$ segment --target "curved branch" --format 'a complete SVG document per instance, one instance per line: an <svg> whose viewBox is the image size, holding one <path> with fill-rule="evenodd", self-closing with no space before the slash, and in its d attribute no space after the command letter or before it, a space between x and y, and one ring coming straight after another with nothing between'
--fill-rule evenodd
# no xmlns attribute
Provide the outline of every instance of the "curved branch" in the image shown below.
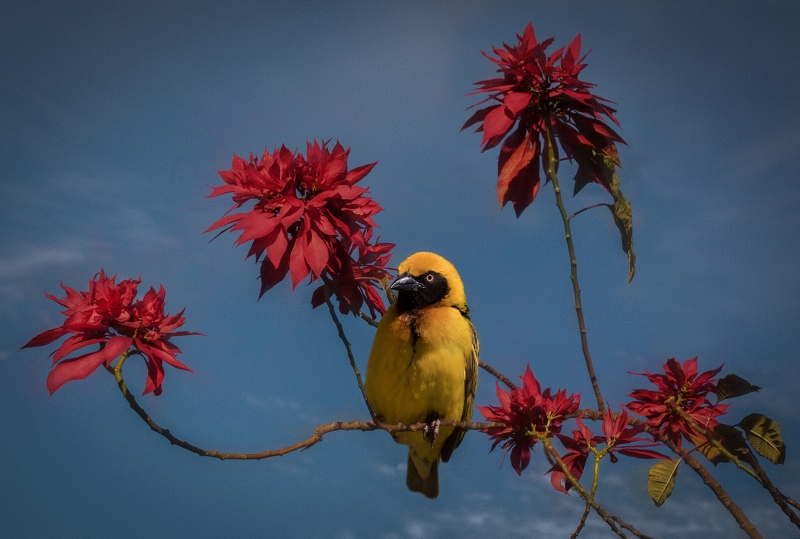
<svg viewBox="0 0 800 539"><path fill-rule="evenodd" d="M591 205L580 210L569 216L568 218L571 222L571 219L580 214L591 209L593 209L597 207L603 206L607 207L613 211L613 205L605 203L600 203L592 205Z"/></svg>
<svg viewBox="0 0 800 539"><path fill-rule="evenodd" d="M426 423L418 423L410 425L398 424L388 424L371 421L367 422L355 420L346 422L342 421L336 421L316 427L312 436L302 441L282 448L255 453L236 453L205 449L198 447L175 436L168 430L157 424L138 403L127 387L122 375L122 365L129 354L125 352L114 367L110 366L105 368L115 377L120 391L131 407L144 422L156 433L167 439L170 443L203 457L209 457L224 460L257 460L285 455L292 452L306 449L322 441L324 435L336 431L361 431L365 432L381 430L391 433L412 431L421 431L426 427ZM441 420L441 426L450 426L468 430L482 430L492 427L505 426L501 423L485 422L466 422L446 420Z"/></svg>
<svg viewBox="0 0 800 539"><path fill-rule="evenodd" d="M366 391L351 346L344 332L344 330L336 314L335 309L330 299L329 291L333 290L327 279L325 279L326 288L324 292L325 300L329 310L330 315L337 328L339 336L345 346L350 363L356 377L358 386L360 390L366 406L373 421L378 422L377 417L367 397Z"/></svg>
<svg viewBox="0 0 800 539"><path fill-rule="evenodd" d="M508 387L512 390L516 390L517 386L511 382L508 378L483 361L479 361L479 367L483 369L495 377L502 382Z"/></svg>

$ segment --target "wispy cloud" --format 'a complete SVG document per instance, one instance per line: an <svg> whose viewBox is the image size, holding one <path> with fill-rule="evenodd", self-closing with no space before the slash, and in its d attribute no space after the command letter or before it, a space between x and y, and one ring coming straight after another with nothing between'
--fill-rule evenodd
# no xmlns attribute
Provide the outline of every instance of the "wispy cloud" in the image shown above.
<svg viewBox="0 0 800 539"><path fill-rule="evenodd" d="M406 470L405 469L406 463L397 463L396 465L392 465L384 463L381 463L376 466L377 471L381 474L390 477L404 475Z"/></svg>
<svg viewBox="0 0 800 539"><path fill-rule="evenodd" d="M480 497L480 504L475 504L475 494L465 493L458 510L416 512L399 533L395 531L391 536L412 539L458 537L466 539L488 537L567 537L575 528L585 505L578 495L565 496L554 492L545 477L523 485L514 477L515 486L511 486L507 491ZM701 536L707 539L724 539L737 536L738 526L725 508L710 496L691 488L681 488L660 508L655 508L637 484L615 474L607 474L607 486L613 485L607 496L599 496L600 503L644 533L664 539ZM769 504L760 503L749 508L748 517L768 536L788 536L789 530L788 520ZM606 524L591 513L580 536L585 539L602 538L613 535ZM528 509L520 510L519 486L524 486L526 493L524 504Z"/></svg>
<svg viewBox="0 0 800 539"><path fill-rule="evenodd" d="M0 258L0 279L12 279L44 269L60 266L81 263L85 258L82 252L76 250L56 247L33 247L25 252Z"/></svg>

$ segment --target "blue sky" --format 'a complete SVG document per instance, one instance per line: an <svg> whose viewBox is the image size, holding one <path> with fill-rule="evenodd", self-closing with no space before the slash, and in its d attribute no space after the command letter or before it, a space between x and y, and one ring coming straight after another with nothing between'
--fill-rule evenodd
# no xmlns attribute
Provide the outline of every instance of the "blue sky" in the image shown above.
<svg viewBox="0 0 800 539"><path fill-rule="evenodd" d="M321 422L367 418L343 349L325 310L310 310L311 287L281 284L257 301L257 269L228 234L209 244L202 232L229 207L225 200L204 198L233 157L277 147L303 148L306 140L334 138L351 147L350 166L379 161L364 183L386 210L376 217L384 240L396 243L394 264L415 251L432 249L459 268L482 343L482 358L514 378L529 364L543 384L592 395L580 351L561 225L549 185L519 219L495 201L496 151L479 153L480 136L461 131L472 82L492 76L492 66L478 52L510 40L531 20L539 37L567 44L579 31L592 51L583 77L597 84L596 93L616 102L627 145L621 148L623 190L633 205L638 272L629 286L617 232L604 209L585 212L573 222L590 343L604 395L614 406L643 381L626 373L658 370L668 357L699 358L703 371L720 365L765 389L734 402L728 418L733 423L753 411L779 420L789 452L783 468L768 467L782 491L800 497L798 390L800 230L800 50L792 37L800 21L800 7L788 0L701 6L688 2L575 2L301 3L10 3L0 8L0 428L0 536L12 538L172 537L401 538L569 536L583 507L578 497L553 492L540 452L520 479L481 433L471 433L441 472L441 496L432 501L405 490L405 450L380 433L335 433L306 452L260 462L221 462L188 454L152 433L127 406L108 373L99 372L48 397L45 384L51 348L17 351L31 336L61 323L59 308L42 293L60 293L59 282L81 290L100 268L121 278L143 276L142 288L164 284L171 313L186 307L187 328L207 335L176 340L194 374L168 370L163 395L139 400L155 420L196 445L228 451L259 451L303 440ZM735 538L739 528L694 474L683 469L673 498L656 510L644 491L649 461L622 462L605 468L598 500L651 536ZM720 465L714 472L767 538L797 533L755 482ZM364 369L374 330L359 320L347 319L344 325ZM609 198L601 189L591 185L567 204L571 212ZM494 404L494 379L481 373L477 404ZM145 368L132 360L126 370L131 387L142 388ZM606 527L594 516L580 537L609 537Z"/></svg>

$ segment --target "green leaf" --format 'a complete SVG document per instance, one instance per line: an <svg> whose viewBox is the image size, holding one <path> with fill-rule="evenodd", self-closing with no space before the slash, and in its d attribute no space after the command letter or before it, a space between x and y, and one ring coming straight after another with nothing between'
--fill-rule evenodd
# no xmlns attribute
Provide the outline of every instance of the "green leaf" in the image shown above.
<svg viewBox="0 0 800 539"><path fill-rule="evenodd" d="M616 173L616 168L620 164L613 156L602 154L598 155L602 160L606 176L609 181L612 196L614 200L613 208L609 207L612 213L612 216L621 236L622 247L628 258L629 265L628 280L629 284L635 275L635 266L636 256L633 247L632 210L630 203L627 201L619 188L619 180Z"/></svg>
<svg viewBox="0 0 800 539"><path fill-rule="evenodd" d="M740 377L734 374L729 374L718 381L715 392L719 401L727 399L739 397L750 393L759 391L761 387L752 384Z"/></svg>
<svg viewBox="0 0 800 539"><path fill-rule="evenodd" d="M746 444L744 438L739 430L732 426L720 423L714 427L710 434L729 452L735 456L739 456L740 450L746 448ZM698 449L715 467L718 463L731 461L720 450L702 436L698 436L696 440L694 436L692 439Z"/></svg>
<svg viewBox="0 0 800 539"><path fill-rule="evenodd" d="M779 424L762 414L758 414L754 413L749 415L739 422L738 426L743 429L750 444L757 453L774 464L784 464L786 447L781 438Z"/></svg>
<svg viewBox="0 0 800 539"><path fill-rule="evenodd" d="M656 506L660 507L672 493L680 460L662 460L655 464L650 470L648 477L648 491Z"/></svg>

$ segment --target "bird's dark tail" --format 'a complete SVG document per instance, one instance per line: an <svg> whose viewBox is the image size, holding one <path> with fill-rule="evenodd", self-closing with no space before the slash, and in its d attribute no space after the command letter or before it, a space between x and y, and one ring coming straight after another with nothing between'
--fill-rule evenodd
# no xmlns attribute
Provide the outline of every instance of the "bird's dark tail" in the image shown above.
<svg viewBox="0 0 800 539"><path fill-rule="evenodd" d="M429 475L427 479L423 479L420 475L409 452L407 467L406 485L412 492L419 492L429 498L437 498L439 491L438 468L438 459L432 463Z"/></svg>

